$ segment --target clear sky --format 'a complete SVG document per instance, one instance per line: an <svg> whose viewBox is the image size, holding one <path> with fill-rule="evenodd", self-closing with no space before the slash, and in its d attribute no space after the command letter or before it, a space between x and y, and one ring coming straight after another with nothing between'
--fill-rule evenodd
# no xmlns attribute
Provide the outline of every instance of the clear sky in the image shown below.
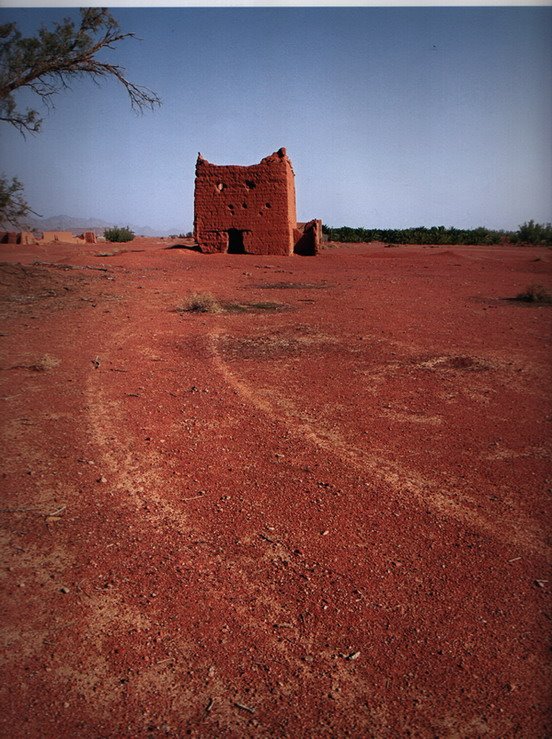
<svg viewBox="0 0 552 739"><path fill-rule="evenodd" d="M127 40L108 58L126 67L129 79L154 89L163 100L162 108L137 116L131 111L126 92L114 82L75 81L71 90L58 95L40 134L24 139L7 124L0 124L1 170L22 179L30 205L45 216L62 214L171 229L192 230L194 170L197 153L217 164L252 164L285 145L295 169L299 221L318 217L328 224L387 228L427 225L513 229L527 219L552 221L552 8L339 8L117 8L112 11L125 31L134 31L143 41ZM75 9L0 9L0 23L15 20L26 35L41 24L79 14Z"/></svg>

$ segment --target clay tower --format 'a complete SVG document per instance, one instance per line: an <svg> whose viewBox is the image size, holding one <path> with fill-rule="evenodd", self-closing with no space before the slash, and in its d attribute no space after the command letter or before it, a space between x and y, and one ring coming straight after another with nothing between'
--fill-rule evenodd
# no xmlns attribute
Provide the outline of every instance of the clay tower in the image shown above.
<svg viewBox="0 0 552 739"><path fill-rule="evenodd" d="M305 232L297 229L294 172L284 147L254 165L250 166L225 166L211 164L199 154L196 165L194 216L194 236L202 252L209 253L220 252L265 255L291 255L297 243L305 241ZM311 254L317 250L313 247Z"/></svg>

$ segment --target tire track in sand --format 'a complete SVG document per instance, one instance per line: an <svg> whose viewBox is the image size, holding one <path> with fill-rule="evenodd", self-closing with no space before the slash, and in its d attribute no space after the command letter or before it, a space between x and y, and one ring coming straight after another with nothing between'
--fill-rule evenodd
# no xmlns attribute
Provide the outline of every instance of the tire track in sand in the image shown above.
<svg viewBox="0 0 552 739"><path fill-rule="evenodd" d="M164 462L160 455L153 450L141 447L138 454L133 439L120 431L127 427L124 405L122 401L111 396L104 384L102 374L91 369L85 382L85 393L87 413L87 428L91 440L98 451L98 468L105 469L111 480L110 489L138 511L147 503L154 502L157 508L156 512L149 510L148 515L158 527L171 529L177 526L184 531L190 527L185 509L174 505L160 492L171 485L172 481L166 477ZM111 347L117 346L129 340L129 333L127 328L114 332L104 340L103 351L108 356Z"/></svg>
<svg viewBox="0 0 552 739"><path fill-rule="evenodd" d="M215 368L228 384L237 391L242 398L264 413L274 418L285 426L288 432L301 439L306 439L326 452L346 462L359 472L389 484L396 495L407 495L421 505L429 506L436 512L461 524L476 529L514 550L518 549L542 556L549 562L551 558L550 548L546 543L544 530L519 512L515 512L516 520L515 524L509 519L496 517L492 519L471 507L470 498L463 493L458 482L452 481L448 487L448 493L437 488L435 482L412 470L406 470L398 463L350 444L336 431L323 428L316 419L316 429L307 415L297 410L290 401L280 394L270 390L270 399L266 391L258 391L231 370L219 351L218 343L226 334L216 329L210 332L207 338L209 351Z"/></svg>

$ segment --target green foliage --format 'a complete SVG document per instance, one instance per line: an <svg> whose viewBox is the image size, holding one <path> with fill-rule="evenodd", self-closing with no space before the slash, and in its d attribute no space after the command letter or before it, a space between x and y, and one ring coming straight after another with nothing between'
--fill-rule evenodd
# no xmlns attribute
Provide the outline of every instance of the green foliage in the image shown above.
<svg viewBox="0 0 552 739"><path fill-rule="evenodd" d="M42 119L35 109L19 110L14 95L18 90L27 89L36 95L47 107L53 107L52 98L61 91L68 88L71 81L79 77L90 77L96 81L108 77L115 78L127 91L133 108L140 110L160 104L160 100L155 93L126 79L124 67L98 60L97 56L103 49L110 49L119 42L135 36L131 33L122 33L117 22L106 8L83 8L78 26L69 18L55 24L52 31L43 25L35 36L26 38L22 36L15 23L0 24L0 119L13 125L22 133L35 133L40 130Z"/></svg>
<svg viewBox="0 0 552 739"><path fill-rule="evenodd" d="M509 236L507 232L490 230L483 227L472 229L466 229L446 228L442 226L428 228L424 227L418 227L406 229L373 229L342 227L337 228L324 226L322 231L328 234L331 241L355 243L378 241L382 241L389 244L421 244L442 245L465 244L496 244Z"/></svg>
<svg viewBox="0 0 552 739"><path fill-rule="evenodd" d="M515 242L541 245L552 245L552 224L550 223L543 224L535 223L533 219L520 225L518 231L515 236Z"/></svg>
<svg viewBox="0 0 552 739"><path fill-rule="evenodd" d="M381 241L391 244L415 244L448 245L468 244L473 245L485 245L496 244L504 242L543 245L552 245L552 223L540 224L531 220L519 226L519 230L515 232L488 229L484 227L469 229L446 228L442 226L434 227L418 227L406 229L375 229L323 226L323 233L327 234L330 240L334 242L363 243L374 241Z"/></svg>
<svg viewBox="0 0 552 739"><path fill-rule="evenodd" d="M132 241L135 237L134 232L128 227L119 227L117 226L112 228L104 230L104 236L108 242L127 242Z"/></svg>
<svg viewBox="0 0 552 739"><path fill-rule="evenodd" d="M0 225L5 227L9 225L18 228L24 220L30 213L34 213L30 207L22 196L23 186L17 178L13 178L10 180L4 176L0 176Z"/></svg>

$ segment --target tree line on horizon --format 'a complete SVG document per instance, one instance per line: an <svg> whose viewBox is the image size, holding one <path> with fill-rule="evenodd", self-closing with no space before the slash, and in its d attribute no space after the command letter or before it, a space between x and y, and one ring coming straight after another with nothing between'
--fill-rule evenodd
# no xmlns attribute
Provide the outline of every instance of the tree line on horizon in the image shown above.
<svg viewBox="0 0 552 739"><path fill-rule="evenodd" d="M489 245L502 243L552 245L552 223L541 224L530 220L519 226L517 231L495 230L480 227L473 229L460 229L452 227L447 228L443 226L421 227L416 227L404 229L379 229L355 228L347 226L334 227L324 224L322 228L323 233L327 236L329 241L344 243L363 243L375 241L385 242L391 244L416 244L449 245L460 244Z"/></svg>

